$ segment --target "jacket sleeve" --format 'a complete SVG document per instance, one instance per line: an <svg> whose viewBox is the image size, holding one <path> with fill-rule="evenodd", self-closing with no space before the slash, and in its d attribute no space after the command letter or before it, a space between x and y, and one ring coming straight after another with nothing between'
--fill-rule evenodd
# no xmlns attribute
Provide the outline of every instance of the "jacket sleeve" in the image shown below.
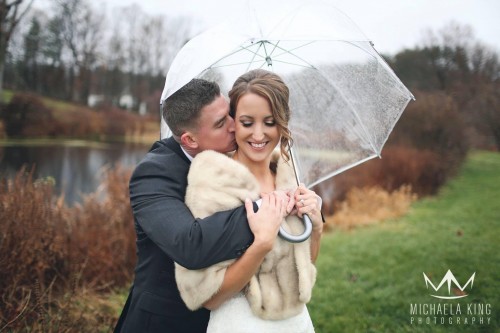
<svg viewBox="0 0 500 333"><path fill-rule="evenodd" d="M159 157L149 154L137 167L132 176L130 183L130 199L135 219L147 236L169 256L176 262L189 269L200 269L216 263L241 256L246 248L253 242L253 236L247 222L245 206L240 206L236 209L219 212L203 219L195 219L184 203L184 196L187 183L186 177L189 166L174 153L170 152Z"/></svg>

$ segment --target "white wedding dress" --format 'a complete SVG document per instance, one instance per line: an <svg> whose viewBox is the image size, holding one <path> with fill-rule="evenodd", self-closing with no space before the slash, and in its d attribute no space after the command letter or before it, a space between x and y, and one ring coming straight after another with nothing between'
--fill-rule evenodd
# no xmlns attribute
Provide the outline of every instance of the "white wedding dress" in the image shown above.
<svg viewBox="0 0 500 333"><path fill-rule="evenodd" d="M211 312L210 319L208 324L207 333L300 333L314 333L314 328L306 306L300 314L284 320L264 320L254 315L244 295L240 293L226 302L216 309Z"/></svg>

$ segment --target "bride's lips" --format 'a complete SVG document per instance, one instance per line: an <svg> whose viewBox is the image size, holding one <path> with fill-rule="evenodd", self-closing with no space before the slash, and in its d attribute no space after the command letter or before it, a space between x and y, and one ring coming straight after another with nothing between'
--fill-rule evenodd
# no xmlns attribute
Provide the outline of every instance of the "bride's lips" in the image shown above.
<svg viewBox="0 0 500 333"><path fill-rule="evenodd" d="M256 142L249 142L249 144L252 148L253 149L258 151L263 150L268 143L269 142L254 143Z"/></svg>

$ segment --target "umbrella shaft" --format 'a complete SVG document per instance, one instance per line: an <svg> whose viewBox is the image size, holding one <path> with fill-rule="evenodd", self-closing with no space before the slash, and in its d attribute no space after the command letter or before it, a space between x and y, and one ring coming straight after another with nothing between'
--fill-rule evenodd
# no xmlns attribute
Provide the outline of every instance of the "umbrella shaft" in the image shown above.
<svg viewBox="0 0 500 333"><path fill-rule="evenodd" d="M290 146L289 150L291 158L293 170L294 170L295 177L297 185L298 187L300 184L300 182L298 172L296 165L296 160L295 155L292 148Z"/></svg>

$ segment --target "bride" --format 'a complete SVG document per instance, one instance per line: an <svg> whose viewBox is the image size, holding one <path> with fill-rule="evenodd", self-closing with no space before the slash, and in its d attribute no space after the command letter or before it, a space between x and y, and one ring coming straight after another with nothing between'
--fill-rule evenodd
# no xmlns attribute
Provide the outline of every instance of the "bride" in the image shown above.
<svg viewBox="0 0 500 333"><path fill-rule="evenodd" d="M291 140L288 122L290 117L288 88L278 75L264 70L253 70L239 77L229 93L230 101L230 113L235 121L235 136L238 147L232 156L210 151L202 152L195 157L190 168L186 198L186 203L195 217L202 218L216 212L231 209L246 201L247 213L252 215L250 200L254 201L261 197L263 206L270 200L278 198L290 209L296 204L292 212L284 212L283 226L287 231L297 234L302 233L303 225L300 219L306 212L314 223L311 238L301 243L289 243L273 235L265 235L270 240L265 257L255 262L254 252L262 249L259 235L255 235L255 241L239 259L226 261L201 270L189 270L176 263L176 280L181 296L188 307L193 310L203 306L211 310L207 333L284 332L315 332L306 305L310 299L316 276L315 260L318 254L323 225L320 210L321 198L303 185L297 188L288 150ZM274 150L279 145L279 151Z"/></svg>

